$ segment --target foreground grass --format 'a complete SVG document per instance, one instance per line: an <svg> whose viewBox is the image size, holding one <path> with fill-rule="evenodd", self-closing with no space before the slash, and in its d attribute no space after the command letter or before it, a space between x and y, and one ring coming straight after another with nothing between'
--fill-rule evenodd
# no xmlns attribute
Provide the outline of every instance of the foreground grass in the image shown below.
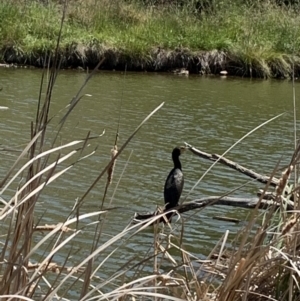
<svg viewBox="0 0 300 301"><path fill-rule="evenodd" d="M293 61L296 66L296 74L300 69L300 33L299 35L300 15L296 9L275 6L270 2L255 5L233 4L238 1L223 0L211 13L201 15L193 13L188 6L179 8L175 6L148 7L120 0L112 1L105 0L97 1L70 1L67 9L66 20L61 42L61 51L64 67L95 66L101 57L106 56L105 68L123 68L127 64L128 69L141 70L167 70L178 67L187 67L191 72L217 73L224 68L232 74L267 77L286 77L290 75ZM62 6L54 2L44 5L36 1L13 1L5 0L0 2L0 57L3 62L42 66L45 54L54 52L55 47L55 38L58 32Z"/></svg>

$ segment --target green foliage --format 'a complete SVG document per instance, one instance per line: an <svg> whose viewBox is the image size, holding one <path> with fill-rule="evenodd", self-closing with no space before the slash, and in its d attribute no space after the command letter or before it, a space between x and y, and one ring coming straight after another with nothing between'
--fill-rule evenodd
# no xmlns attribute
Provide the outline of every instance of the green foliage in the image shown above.
<svg viewBox="0 0 300 301"><path fill-rule="evenodd" d="M218 50L228 52L232 57L236 57L247 66L259 66L262 73L271 68L270 64L287 56L297 55L300 48L300 37L299 32L300 16L295 10L285 6L279 6L273 1L233 1L229 0L217 1L209 1L209 9L203 10L195 15L195 5L204 5L208 1L158 1L143 3L137 0L93 1L82 1L70 1L66 16L66 20L61 42L61 48L66 49L73 45L82 44L86 47L93 47L100 52L102 48L111 49L134 60L147 60L153 49L162 48L170 52L176 48L187 49L194 52ZM16 3L5 0L0 2L0 48L2 53L8 48L18 49L25 56L32 57L53 50L55 46L55 38L59 30L59 22L62 10L62 5L55 1L44 4L40 2L30 1ZM270 70L264 75L269 76Z"/></svg>

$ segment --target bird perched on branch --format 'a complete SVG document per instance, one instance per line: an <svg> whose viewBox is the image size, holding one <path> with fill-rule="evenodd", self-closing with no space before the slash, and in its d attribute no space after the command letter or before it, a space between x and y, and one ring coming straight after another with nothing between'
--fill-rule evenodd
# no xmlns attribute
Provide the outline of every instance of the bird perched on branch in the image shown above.
<svg viewBox="0 0 300 301"><path fill-rule="evenodd" d="M177 147L173 149L172 154L172 158L174 165L174 167L170 172L166 180L164 188L164 193L165 209L168 210L177 206L178 206L180 197L183 189L184 183L184 178L183 176L181 163L179 159L179 157L183 152L185 149L185 147ZM166 215L169 221L172 214L172 213Z"/></svg>

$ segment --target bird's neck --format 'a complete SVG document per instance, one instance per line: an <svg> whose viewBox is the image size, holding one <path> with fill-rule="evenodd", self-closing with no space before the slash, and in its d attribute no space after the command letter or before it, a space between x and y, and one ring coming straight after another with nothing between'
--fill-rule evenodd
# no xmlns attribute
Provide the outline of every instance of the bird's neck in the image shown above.
<svg viewBox="0 0 300 301"><path fill-rule="evenodd" d="M173 157L174 167L175 168L177 168L181 170L182 169L181 164L181 163L178 157L174 158Z"/></svg>

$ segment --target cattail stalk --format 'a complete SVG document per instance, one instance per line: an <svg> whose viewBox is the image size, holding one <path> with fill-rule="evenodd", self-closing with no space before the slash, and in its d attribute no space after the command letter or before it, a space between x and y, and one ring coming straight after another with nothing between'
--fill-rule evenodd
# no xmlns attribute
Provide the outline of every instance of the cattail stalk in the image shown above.
<svg viewBox="0 0 300 301"><path fill-rule="evenodd" d="M115 156L117 155L118 151L117 145L116 144L112 150L111 148L111 159L113 160L111 165L107 171L108 175L107 179L107 183L109 186L112 182L114 170L116 162L116 160L114 160Z"/></svg>
<svg viewBox="0 0 300 301"><path fill-rule="evenodd" d="M283 192L290 177L291 173L293 170L293 165L291 165L282 173L282 176L279 180L278 185L276 187L276 194L277 196L281 196Z"/></svg>

